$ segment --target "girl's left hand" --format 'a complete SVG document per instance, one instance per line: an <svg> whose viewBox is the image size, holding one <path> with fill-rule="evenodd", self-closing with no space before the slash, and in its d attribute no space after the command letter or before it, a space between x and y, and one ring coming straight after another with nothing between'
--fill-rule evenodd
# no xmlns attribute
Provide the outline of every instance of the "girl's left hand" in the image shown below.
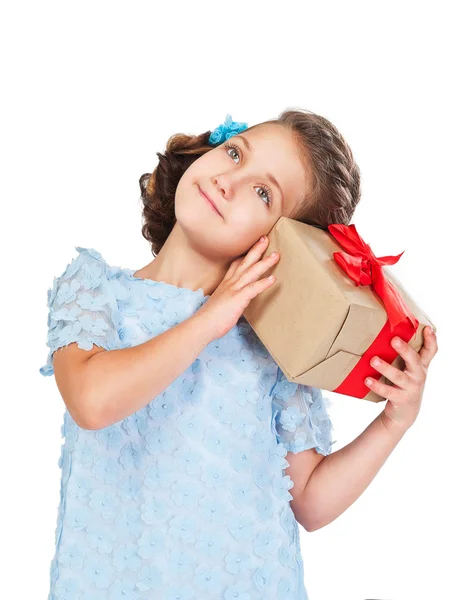
<svg viewBox="0 0 450 600"><path fill-rule="evenodd" d="M410 428L416 419L420 409L429 364L438 351L436 336L432 328L425 327L424 331L425 335L423 348L417 352L405 341L400 338L393 338L391 342L394 348L405 361L406 366L403 371L382 360L378 357L374 357L370 361L371 366L396 385L383 384L376 380L365 381L369 388L387 400L387 404L381 414L384 422L387 426L403 432ZM373 363L376 358L380 361L379 365ZM394 343L396 339L400 341L398 347Z"/></svg>

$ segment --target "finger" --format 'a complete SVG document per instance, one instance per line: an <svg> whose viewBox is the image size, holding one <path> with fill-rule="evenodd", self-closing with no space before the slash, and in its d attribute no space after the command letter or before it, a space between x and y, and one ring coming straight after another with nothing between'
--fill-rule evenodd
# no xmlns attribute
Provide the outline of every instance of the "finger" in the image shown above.
<svg viewBox="0 0 450 600"><path fill-rule="evenodd" d="M429 365L433 357L434 357L438 350L436 335L433 329L427 326L424 330L424 344L419 353L420 358L425 368L428 368Z"/></svg>
<svg viewBox="0 0 450 600"><path fill-rule="evenodd" d="M391 340L391 345L404 360L406 365L406 369L411 373L416 373L422 369L423 367L419 354L405 341L397 336Z"/></svg>
<svg viewBox="0 0 450 600"><path fill-rule="evenodd" d="M241 289L244 287L260 278L262 274L263 274L279 260L279 254L275 252L275 255L270 255L252 265L245 271L240 274L235 275L239 277L235 283L233 284L236 285L236 289Z"/></svg>
<svg viewBox="0 0 450 600"><path fill-rule="evenodd" d="M371 359L370 363L372 367L378 371L383 375L389 380L401 388L405 390L407 389L410 382L409 377L405 372L397 368L383 360L380 357L376 356ZM378 364L375 363L378 361Z"/></svg>
<svg viewBox="0 0 450 600"><path fill-rule="evenodd" d="M247 299L251 300L260 293L271 286L276 280L276 276L271 279L271 276L257 280L251 283L243 288L243 293L247 294Z"/></svg>
<svg viewBox="0 0 450 600"><path fill-rule="evenodd" d="M366 378L365 382L368 388L384 398L398 403L404 398L404 390L402 390L381 382L372 378Z"/></svg>
<svg viewBox="0 0 450 600"><path fill-rule="evenodd" d="M237 262L237 265L232 274L238 276L243 272L251 265L255 263L258 259L259 260L262 254L266 250L268 243L268 239L265 235L263 240L258 240L250 249L247 253L242 260Z"/></svg>
<svg viewBox="0 0 450 600"><path fill-rule="evenodd" d="M267 236L260 236L264 239L259 238L250 248L239 255L232 261L228 269L224 278L225 281L230 279L234 276L236 272L242 265L245 260L245 264L251 264L247 262L247 256L251 258L252 254L250 253L256 253L257 257L261 255L265 248L267 240Z"/></svg>

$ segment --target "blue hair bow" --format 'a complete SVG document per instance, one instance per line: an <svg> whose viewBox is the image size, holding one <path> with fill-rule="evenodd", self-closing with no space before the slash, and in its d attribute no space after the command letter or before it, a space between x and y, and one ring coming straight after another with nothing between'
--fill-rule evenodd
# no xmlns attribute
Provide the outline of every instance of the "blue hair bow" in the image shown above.
<svg viewBox="0 0 450 600"><path fill-rule="evenodd" d="M208 143L212 145L217 145L239 133L247 129L249 124L241 122L233 122L230 114L227 114L225 121L213 130L209 136Z"/></svg>

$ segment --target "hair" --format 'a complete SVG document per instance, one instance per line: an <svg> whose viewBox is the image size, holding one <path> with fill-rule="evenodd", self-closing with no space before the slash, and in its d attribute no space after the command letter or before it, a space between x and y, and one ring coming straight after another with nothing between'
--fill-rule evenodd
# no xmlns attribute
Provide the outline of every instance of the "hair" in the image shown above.
<svg viewBox="0 0 450 600"><path fill-rule="evenodd" d="M262 122L246 129L248 131L263 124L274 123L286 127L294 136L308 176L308 184L303 200L299 203L298 210L289 217L324 230L332 223L349 224L360 198L360 170L353 157L351 149L335 126L325 118L307 110L287 109L281 113L278 118ZM194 161L215 147L208 142L211 130L199 135L174 134L168 140L164 154L157 152L159 162L152 173L144 173L139 180L143 213L142 236L151 243L153 256L157 255L168 237L176 221L175 214L175 194L178 183L184 173Z"/></svg>

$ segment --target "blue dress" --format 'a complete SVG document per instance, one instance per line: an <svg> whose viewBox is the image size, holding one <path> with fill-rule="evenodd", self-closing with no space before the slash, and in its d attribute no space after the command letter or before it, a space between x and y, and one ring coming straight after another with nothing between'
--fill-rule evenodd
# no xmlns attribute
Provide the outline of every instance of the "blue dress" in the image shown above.
<svg viewBox="0 0 450 600"><path fill-rule="evenodd" d="M55 535L55 553L50 566L50 600L204 600L308 600L305 584L298 526L290 504L293 481L285 474L287 450L294 453L311 448L324 455L331 453L331 423L326 408L330 401L317 389L288 381L243 316L223 338L213 340L172 384L140 410L101 430L86 430L78 426L65 408L62 432L60 500ZM39 372L47 377L53 374L52 352L75 341L81 349L90 350L94 344L110 351L140 344L191 316L208 298L200 287L197 291L134 276L134 270L109 265L96 249L76 247L78 253L48 291L48 359Z"/></svg>

